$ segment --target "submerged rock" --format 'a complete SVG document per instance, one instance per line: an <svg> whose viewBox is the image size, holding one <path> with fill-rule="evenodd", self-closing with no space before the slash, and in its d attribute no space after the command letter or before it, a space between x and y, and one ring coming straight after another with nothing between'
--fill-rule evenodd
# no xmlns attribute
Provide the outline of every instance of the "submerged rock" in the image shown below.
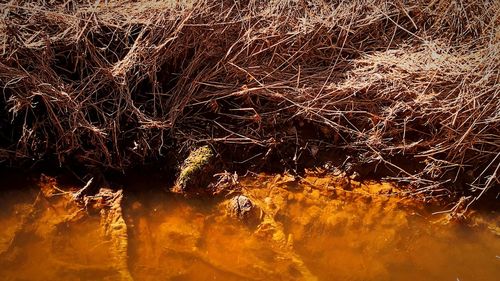
<svg viewBox="0 0 500 281"><path fill-rule="evenodd" d="M227 211L226 210L228 216L235 218L244 222L247 226L257 228L262 224L265 214L261 206L252 201L250 198L244 195L237 195L227 201L226 205Z"/></svg>
<svg viewBox="0 0 500 281"><path fill-rule="evenodd" d="M243 195L237 195L230 200L228 206L228 211L231 216L242 220L247 219L249 218L251 214L254 209L254 205L249 198Z"/></svg>
<svg viewBox="0 0 500 281"><path fill-rule="evenodd" d="M184 161L180 168L179 175L172 190L173 192L182 193L189 191L197 190L199 191L205 189L211 181L214 168L214 163L215 157L212 149L208 146L204 146L193 150Z"/></svg>

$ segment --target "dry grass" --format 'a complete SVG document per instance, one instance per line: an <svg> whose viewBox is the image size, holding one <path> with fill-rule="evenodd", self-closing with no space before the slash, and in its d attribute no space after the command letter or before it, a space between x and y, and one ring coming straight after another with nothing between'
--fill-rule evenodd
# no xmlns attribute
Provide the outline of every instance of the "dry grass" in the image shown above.
<svg viewBox="0 0 500 281"><path fill-rule="evenodd" d="M498 186L500 169L500 85L499 81L500 1L389 1L385 0L331 1L160 1L12 1L2 4L0 83L4 91L0 105L9 111L0 122L10 132L2 137L8 155L23 155L37 159L56 154L61 163L75 157L86 163L123 168L136 161L160 156L174 145L202 142L257 146L264 151L280 145L299 145L312 151L326 147L342 147L357 151L370 161L376 161L395 169L398 179L418 184L417 193L439 190L444 182L453 181L467 171L470 176L469 188L476 198L493 186ZM390 160L393 155L402 155L426 165L421 171L405 171ZM322 136L315 138L303 134L303 127L315 128ZM453 172L457 177L443 177Z"/></svg>

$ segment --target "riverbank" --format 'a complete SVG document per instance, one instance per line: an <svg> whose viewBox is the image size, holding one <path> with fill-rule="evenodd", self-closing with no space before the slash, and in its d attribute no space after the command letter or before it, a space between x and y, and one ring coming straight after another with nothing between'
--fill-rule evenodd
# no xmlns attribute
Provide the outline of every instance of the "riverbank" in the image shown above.
<svg viewBox="0 0 500 281"><path fill-rule="evenodd" d="M323 1L221 1L184 1L178 2L143 0L88 3L84 1L18 1L2 4L0 80L3 95L0 99L0 161L7 166L53 165L113 173L151 164L164 167L174 178L178 167L193 149L209 144L225 166L230 171L289 171L300 175L305 168L333 164L349 173L356 171L366 177L387 178L409 185L411 190L433 196L450 196L457 200L465 196L470 204L487 193L498 193L500 166L500 91L499 74L500 56L499 1L465 1L462 5L448 1L409 1L399 4L384 0L356 1L328 4Z"/></svg>

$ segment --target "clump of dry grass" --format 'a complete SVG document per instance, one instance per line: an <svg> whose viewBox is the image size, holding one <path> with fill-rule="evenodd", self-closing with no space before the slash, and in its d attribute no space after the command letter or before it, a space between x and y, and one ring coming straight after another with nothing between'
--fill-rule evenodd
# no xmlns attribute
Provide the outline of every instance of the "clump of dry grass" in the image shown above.
<svg viewBox="0 0 500 281"><path fill-rule="evenodd" d="M382 163L393 169L398 179L420 184L416 192L438 191L444 182L457 180L466 170L471 179L468 185L476 198L498 183L500 164L500 114L499 83L500 5L498 1L392 1L380 0L358 1L255 1L191 1L171 2L147 0L139 1L11 1L2 5L0 81L4 93L0 103L8 111L0 124L11 132L2 139L9 154L39 158L56 155L61 163L75 157L86 163L122 168L136 161L160 156L175 144L199 142L219 143L260 148L264 153L282 145L296 145L317 150L326 147L348 148L359 152L369 160ZM403 155L425 165L420 171L406 171L391 160L393 155ZM305 133L311 127L316 129L317 135Z"/></svg>

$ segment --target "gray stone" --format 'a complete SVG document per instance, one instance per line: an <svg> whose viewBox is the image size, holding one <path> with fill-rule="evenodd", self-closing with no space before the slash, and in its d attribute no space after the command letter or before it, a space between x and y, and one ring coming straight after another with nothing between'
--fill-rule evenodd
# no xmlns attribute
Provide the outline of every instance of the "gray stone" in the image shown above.
<svg viewBox="0 0 500 281"><path fill-rule="evenodd" d="M241 220L249 218L254 206L250 199L247 197L243 195L237 195L230 200L229 203L228 207L230 215Z"/></svg>

